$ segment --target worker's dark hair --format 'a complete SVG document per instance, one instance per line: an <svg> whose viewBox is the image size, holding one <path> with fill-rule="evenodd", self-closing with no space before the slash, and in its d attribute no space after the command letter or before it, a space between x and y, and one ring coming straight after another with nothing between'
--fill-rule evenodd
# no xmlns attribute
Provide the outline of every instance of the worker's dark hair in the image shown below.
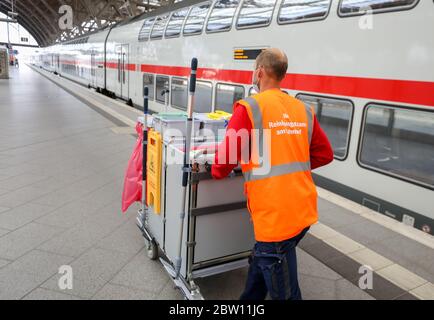
<svg viewBox="0 0 434 320"><path fill-rule="evenodd" d="M288 59L285 53L278 49L273 48L269 49L263 50L256 60L256 67L263 66L268 74L274 78L279 81L283 80L287 72L288 68Z"/></svg>

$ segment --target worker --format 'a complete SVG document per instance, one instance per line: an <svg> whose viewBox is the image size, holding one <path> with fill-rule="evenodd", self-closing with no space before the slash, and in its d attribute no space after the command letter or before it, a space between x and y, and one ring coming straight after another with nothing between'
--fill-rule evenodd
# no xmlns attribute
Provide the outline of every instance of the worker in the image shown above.
<svg viewBox="0 0 434 320"><path fill-rule="evenodd" d="M214 163L210 169L214 179L222 179L229 175L240 163L246 181L245 191L255 233L256 243L249 261L250 265L246 286L240 300L264 300L268 292L273 300L302 300L297 273L296 247L311 226L318 221L317 204L317 191L310 171L334 161L333 151L329 141L316 118L313 107L289 95L281 90L281 82L285 78L288 67L288 59L284 52L275 48L263 50L256 60L253 82L259 93L236 103L232 119L228 125L225 139L218 147ZM243 138L243 132L247 132L247 139ZM236 155L236 159L232 159L232 155Z"/></svg>

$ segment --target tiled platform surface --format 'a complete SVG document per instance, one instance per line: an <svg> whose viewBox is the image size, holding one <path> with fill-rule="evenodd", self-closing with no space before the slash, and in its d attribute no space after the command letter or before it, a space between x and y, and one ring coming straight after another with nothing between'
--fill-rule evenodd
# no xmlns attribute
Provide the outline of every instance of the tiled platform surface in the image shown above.
<svg viewBox="0 0 434 320"><path fill-rule="evenodd" d="M121 215L120 204L124 170L135 141L128 130L119 127L123 122L102 115L28 67L23 66L20 70L13 70L11 80L0 80L0 299L181 299L161 265L148 260L144 251L144 242L135 225L136 208L132 208L126 215ZM433 250L390 231L325 200L320 201L322 221L339 232L356 240L431 282L434 276ZM333 271L326 265L337 265L329 262L340 257L316 237L310 236L303 241L299 250L299 268L301 287L305 299L370 299L383 297L370 294L360 289L353 280L358 273L346 276L346 270ZM226 299L237 299L243 288L247 273L244 269L197 281L205 298ZM58 285L59 269L63 264L73 267L73 290L61 290ZM138 113L120 107L115 111L106 110L114 116L121 114L133 122ZM384 298L407 298L403 291L385 294ZM316 250L331 255L314 258ZM96 100L104 102L104 98L96 97ZM107 104L107 108L117 109Z"/></svg>

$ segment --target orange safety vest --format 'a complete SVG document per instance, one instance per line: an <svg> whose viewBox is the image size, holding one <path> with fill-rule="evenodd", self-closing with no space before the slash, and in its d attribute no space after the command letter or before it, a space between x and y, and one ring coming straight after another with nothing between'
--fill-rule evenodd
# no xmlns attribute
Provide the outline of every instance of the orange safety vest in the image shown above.
<svg viewBox="0 0 434 320"><path fill-rule="evenodd" d="M244 176L246 181L245 190L248 202L248 207L253 221L256 240L262 242L280 242L291 238L301 233L306 227L310 226L318 221L317 202L317 191L311 175L310 156L310 143L312 139L314 110L300 101L277 89L272 89L240 101L239 104L245 107L252 123L253 129L251 137L251 154L249 160L241 163Z"/></svg>

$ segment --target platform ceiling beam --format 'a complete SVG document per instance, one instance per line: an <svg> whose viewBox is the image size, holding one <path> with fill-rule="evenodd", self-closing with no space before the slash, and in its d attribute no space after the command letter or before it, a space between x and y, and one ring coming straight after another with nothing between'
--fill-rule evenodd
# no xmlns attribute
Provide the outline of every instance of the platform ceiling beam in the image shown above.
<svg viewBox="0 0 434 320"><path fill-rule="evenodd" d="M151 11L159 8L162 6L169 6L174 4L176 0L86 0L0 0L0 12L7 14L14 6L14 11L18 14L17 21L30 32L40 46L48 46L54 43L72 39L86 34L107 25L119 22L141 14L147 11ZM73 29L63 30L59 27L59 20L62 15L59 10L62 5L67 5L71 7L73 11Z"/></svg>

